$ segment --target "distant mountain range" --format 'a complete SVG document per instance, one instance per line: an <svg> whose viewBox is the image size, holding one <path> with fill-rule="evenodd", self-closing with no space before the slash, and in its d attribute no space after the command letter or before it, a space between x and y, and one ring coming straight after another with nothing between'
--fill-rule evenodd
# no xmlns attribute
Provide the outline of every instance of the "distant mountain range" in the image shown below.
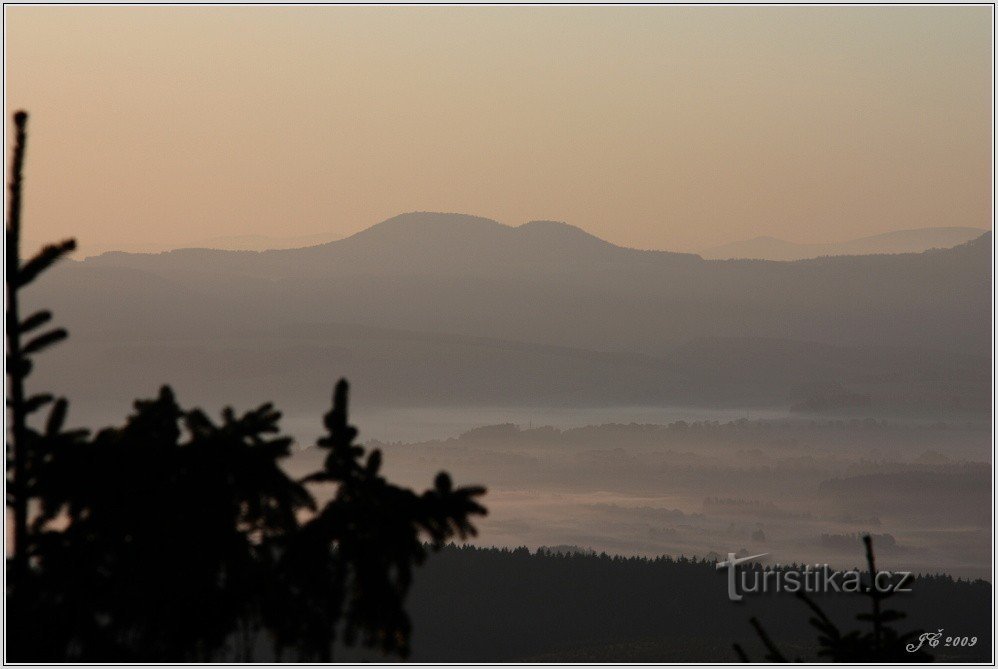
<svg viewBox="0 0 998 669"><path fill-rule="evenodd" d="M836 255L854 255L916 253L935 248L949 248L972 240L987 231L983 228L965 227L933 227L896 231L835 243L813 244L800 244L765 236L710 247L698 253L705 259L758 259L788 261ZM199 240L183 245L157 243L127 244L93 253L87 244L83 244L76 257L96 256L109 251L145 254L163 253L178 249L202 249L244 251L288 250L327 244L342 239L336 232L292 236L280 236L252 234L217 236ZM24 244L25 248L41 248L43 240L27 240ZM550 222L534 221L516 229L535 227Z"/></svg>
<svg viewBox="0 0 998 669"><path fill-rule="evenodd" d="M217 236L199 239L185 244L174 244L152 241L125 243L116 244L112 246L106 245L96 247L88 243L80 243L75 255L82 258L110 251L119 251L133 253L159 253L179 248L204 248L224 250L238 250L261 251L267 250L299 248L326 243L339 239L341 235L334 233L318 233L309 235L287 236L277 236L250 234ZM23 241L22 248L34 250L42 247L47 240L29 238Z"/></svg>
<svg viewBox="0 0 998 669"><path fill-rule="evenodd" d="M979 410L989 405L991 233L954 248L914 254L822 258L791 263L750 260L708 261L696 255L623 249L563 223L539 221L513 227L466 215L418 213L395 217L344 240L301 249L259 252L192 249L153 254L109 253L80 262L66 261L30 291L28 306L51 307L72 335L39 369L46 386L96 404L120 403L172 380L199 402L223 397L235 403L270 399L302 406L311 398L321 408L333 379L347 373L367 398L384 405L462 403L563 405L690 404L817 406L859 396L866 405Z"/></svg>
<svg viewBox="0 0 998 669"><path fill-rule="evenodd" d="M266 235L238 235L218 236L206 239L194 246L227 250L240 250L261 251L266 250L300 248L327 243L338 239L339 235L332 233L321 233L317 234L279 237Z"/></svg>
<svg viewBox="0 0 998 669"><path fill-rule="evenodd" d="M702 252L703 258L718 259L754 259L790 261L826 256L917 253L936 248L948 248L965 243L982 235L987 230L971 227L933 227L896 231L835 243L811 244L799 244L771 237L758 237L748 240L735 242L709 248Z"/></svg>

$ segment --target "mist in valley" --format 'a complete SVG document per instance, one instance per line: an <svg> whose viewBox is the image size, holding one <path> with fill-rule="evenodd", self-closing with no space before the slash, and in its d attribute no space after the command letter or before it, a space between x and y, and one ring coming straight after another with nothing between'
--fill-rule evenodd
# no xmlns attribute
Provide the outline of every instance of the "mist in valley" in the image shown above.
<svg viewBox="0 0 998 669"><path fill-rule="evenodd" d="M218 411L224 402L243 409L271 400L284 412L283 429L297 439L286 469L301 476L317 463L314 443L334 379L347 376L354 387L354 417L366 445L383 450L387 472L407 485L429 480L440 470L489 486L489 513L477 543L484 546L568 546L623 555L724 555L730 552L769 553L769 561L856 564L858 535L873 533L885 567L977 577L987 575L990 555L989 291L990 233L953 248L902 254L828 257L796 262L705 260L698 256L622 249L560 222L511 227L472 216L420 213L396 217L350 239L302 249L262 252L188 250L149 255L113 253L59 266L34 298L57 309L73 333L71 344L54 351L38 366L41 382L73 398L71 418L88 425L109 424L128 411L131 399L154 394L152 379L170 383L184 403Z"/></svg>
<svg viewBox="0 0 998 669"><path fill-rule="evenodd" d="M366 440L366 444L384 451L387 471L398 480L415 485L445 468L463 480L488 481L490 509L477 544L485 546L569 547L621 555L722 557L729 552L768 553L767 563L828 563L844 568L858 566L858 537L867 532L875 537L883 567L923 573L944 572L967 578L986 578L990 569L990 435L988 423L959 421L926 425L863 419L741 418L729 421L678 420L668 424L609 423L567 428L502 424L475 428L452 438L413 442ZM304 447L287 464L291 472L308 472L320 454Z"/></svg>
<svg viewBox="0 0 998 669"><path fill-rule="evenodd" d="M8 660L40 662L372 661L491 662L814 660L851 662L993 660L993 7L508 6L12 7L5 14L7 96L12 106L6 239L8 432ZM859 591L767 589L768 579L807 564L864 572ZM887 601L877 569L916 574L911 592ZM762 575L763 589L734 594L735 576ZM934 629L958 641L922 649Z"/></svg>

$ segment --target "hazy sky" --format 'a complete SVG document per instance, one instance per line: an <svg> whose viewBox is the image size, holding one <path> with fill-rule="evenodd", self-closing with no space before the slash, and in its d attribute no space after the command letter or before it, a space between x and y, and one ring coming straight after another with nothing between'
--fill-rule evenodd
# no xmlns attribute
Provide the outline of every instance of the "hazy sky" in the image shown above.
<svg viewBox="0 0 998 669"><path fill-rule="evenodd" d="M313 7L6 7L7 109L25 108L32 114L25 211L29 239L76 235L86 250L188 244L216 236L252 234L292 236L331 232L343 237L403 211L425 210L473 213L514 225L540 218L567 221L618 244L685 251L764 234L802 242L834 241L901 228L944 225L990 227L991 165L991 7L782 8L488 7L373 8Z"/></svg>

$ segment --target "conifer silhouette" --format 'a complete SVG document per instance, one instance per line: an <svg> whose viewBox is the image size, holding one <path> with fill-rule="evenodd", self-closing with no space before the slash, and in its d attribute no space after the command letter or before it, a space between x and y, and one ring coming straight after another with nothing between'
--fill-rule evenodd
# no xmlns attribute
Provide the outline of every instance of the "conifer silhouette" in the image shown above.
<svg viewBox="0 0 998 669"><path fill-rule="evenodd" d="M486 513L484 508L474 500L486 491L480 487L454 488L448 473L440 472L433 487L420 494L391 484L379 473L382 456L378 449L369 453L353 443L358 431L347 421L348 383L342 379L335 388L332 409L324 416L327 435L319 439L318 446L328 452L323 469L303 479L306 483L336 483L336 495L290 539L279 570L286 586L277 590L291 597L290 603L270 609L294 614L269 622L277 632L278 648L297 647L300 660L329 661L341 610L344 617L343 641L352 646L360 635L364 645L404 656L409 654L410 621L402 605L412 580L412 568L425 560L428 549L439 550L452 536L463 538L476 534L469 517ZM429 544L424 544L421 536L429 536Z"/></svg>
<svg viewBox="0 0 998 669"><path fill-rule="evenodd" d="M27 262L22 263L20 251L23 168L27 137L27 113L18 110L13 117L15 135L8 200L8 220L5 232L6 237L7 339L7 372L9 383L8 405L10 420L10 438L7 451L7 505L13 507L14 525L14 553L12 568L18 573L23 573L27 567L32 549L28 532L28 510L37 462L32 458L43 450L42 438L53 438L60 433L66 409L65 400L55 402L44 434L33 433L27 426L28 416L54 401L48 393L25 397L25 381L32 371L32 356L67 337L67 332L61 328L50 329L24 342L25 337L48 323L53 315L47 311L37 311L22 320L20 313L20 292L61 257L75 248L75 239L47 246Z"/></svg>
<svg viewBox="0 0 998 669"><path fill-rule="evenodd" d="M818 656L834 662L928 662L934 658L922 647L911 653L905 647L918 637L922 630L917 630L901 633L894 629L890 624L904 618L905 614L899 611L882 607L883 601L894 594L893 590L882 590L874 585L877 573L871 536L863 535L869 578L867 583L862 584L857 594L868 599L871 606L871 613L861 613L856 616L858 620L871 623L868 631L856 630L843 633L814 601L803 592L799 592L795 595L806 604L813 615L809 620L810 624L818 630ZM767 651L765 659L770 662L789 662L788 658L782 653L758 620L753 617L749 621ZM733 650L744 663L750 661L748 655L740 645L736 643Z"/></svg>
<svg viewBox="0 0 998 669"><path fill-rule="evenodd" d="M260 634L272 637L278 649L295 648L301 658L330 660L341 620L345 644L357 641L400 655L408 653L411 627L404 605L415 565L451 538L475 534L471 518L486 511L475 499L485 493L483 487L454 488L447 473L438 474L434 487L421 494L391 484L379 474L381 454L353 444L358 431L347 423L347 382L341 379L325 422L328 433L317 445L329 451L324 468L301 481L292 480L279 465L293 442L279 430L280 413L269 403L241 415L226 407L217 423L199 409L184 410L166 385L154 399L136 401L126 424L96 432L63 429L69 403L46 394L25 396L24 382L31 370L31 356L68 336L64 329L52 329L25 341L23 337L52 319L45 310L20 319L18 291L76 246L72 239L46 248L23 265L19 254L21 197L27 114L14 115L16 131L7 228L7 330L10 430L8 441L8 504L14 511L14 553L8 561L8 660L24 661L206 661L234 654L249 661ZM307 485L335 483L334 498L320 510ZM42 431L29 428L27 416L49 403L53 405Z"/></svg>
<svg viewBox="0 0 998 669"><path fill-rule="evenodd" d="M6 451L7 462L6 503L13 511L13 551L8 560L8 603L11 623L7 629L12 642L27 645L32 637L30 631L43 623L46 617L38 615L43 603L38 597L37 576L31 565L37 558L40 546L29 530L29 508L38 495L39 473L54 448L82 437L82 433L62 431L67 405L64 399L57 400L50 394L26 395L25 382L33 367L32 356L68 336L62 327L35 333L52 320L51 312L40 310L22 319L20 307L21 291L60 258L75 248L74 239L47 246L25 263L20 259L23 170L27 137L27 113L19 111L13 115L14 145L9 184L7 224L5 230L6 254L6 323L9 432ZM29 416L52 404L43 432L35 430L28 425Z"/></svg>

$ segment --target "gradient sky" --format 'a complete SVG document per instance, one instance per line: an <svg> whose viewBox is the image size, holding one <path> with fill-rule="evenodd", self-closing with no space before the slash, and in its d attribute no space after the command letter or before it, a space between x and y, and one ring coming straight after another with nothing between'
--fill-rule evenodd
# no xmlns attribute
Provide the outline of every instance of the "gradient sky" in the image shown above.
<svg viewBox="0 0 998 669"><path fill-rule="evenodd" d="M87 253L107 249L188 245L215 236L256 234L282 237L326 233L345 236L403 211L428 210L479 214L514 226L533 219L564 220L620 245L687 251L764 234L801 242L835 241L902 228L945 225L991 227L991 7L607 7L6 7L7 113L22 107L31 113L25 211L26 237L35 240L75 235Z"/></svg>

